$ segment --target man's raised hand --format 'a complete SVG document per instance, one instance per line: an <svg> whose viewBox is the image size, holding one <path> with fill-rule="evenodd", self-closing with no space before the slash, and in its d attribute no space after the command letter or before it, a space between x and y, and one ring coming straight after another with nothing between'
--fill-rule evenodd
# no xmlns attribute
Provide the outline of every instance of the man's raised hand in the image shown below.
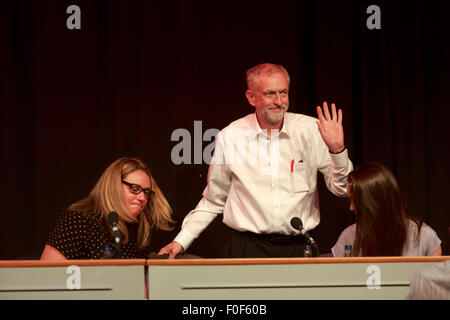
<svg viewBox="0 0 450 320"><path fill-rule="evenodd" d="M317 121L319 131L325 143L328 147L330 152L334 153L338 153L344 150L345 147L344 142L344 136L342 124L342 111L340 108L336 114L336 107L334 103L331 104L331 108L332 114L330 115L328 108L327 102L323 102L323 113L320 106L316 107L319 121Z"/></svg>

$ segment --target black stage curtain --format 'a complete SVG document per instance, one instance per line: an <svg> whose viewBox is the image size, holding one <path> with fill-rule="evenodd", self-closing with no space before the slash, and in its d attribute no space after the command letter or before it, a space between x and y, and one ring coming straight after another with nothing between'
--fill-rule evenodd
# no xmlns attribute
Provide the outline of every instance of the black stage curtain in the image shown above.
<svg viewBox="0 0 450 320"><path fill-rule="evenodd" d="M324 101L333 102L343 109L345 137L350 156L355 165L368 161L378 161L389 167L397 177L411 213L423 219L436 231L443 242L444 254L450 254L449 231L449 120L450 82L448 1L231 1L185 0L157 1L69 0L35 1L9 0L0 3L0 42L1 172L0 259L8 259L39 256L48 233L56 221L56 216L72 203L86 196L107 166L120 156L136 156L149 164L157 181L173 207L177 226L173 232L155 232L152 244L155 251L170 241L179 230L183 218L197 203L206 184L207 163L175 164L171 161L171 150L179 141L170 141L173 130L184 127L204 148L211 143L194 134L194 121L200 121L202 133L211 128L221 129L231 122L253 111L245 99L245 70L258 63L269 62L283 64L291 74L291 111L315 116L315 107ZM348 200L335 197L327 191L320 176L319 188L322 219L316 234L322 253L328 253L343 229L355 220L348 210ZM219 216L187 252L205 257L217 257L226 233ZM366 8L375 4L381 9L381 29L368 29ZM71 14L65 12L70 5L78 5L81 11L81 29L68 29L66 23Z"/></svg>

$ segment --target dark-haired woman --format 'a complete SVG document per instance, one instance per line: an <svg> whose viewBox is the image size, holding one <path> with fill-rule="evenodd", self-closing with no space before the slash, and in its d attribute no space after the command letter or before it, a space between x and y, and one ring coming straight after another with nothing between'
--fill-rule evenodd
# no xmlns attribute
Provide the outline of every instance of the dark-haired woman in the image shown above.
<svg viewBox="0 0 450 320"><path fill-rule="evenodd" d="M419 219L410 216L398 184L390 170L378 163L364 163L351 172L348 177L347 192L350 199L350 210L355 212L355 223L344 230L332 250L333 255L337 257L343 257L345 245L352 245L351 256L421 256L442 255L441 242L434 230Z"/></svg>

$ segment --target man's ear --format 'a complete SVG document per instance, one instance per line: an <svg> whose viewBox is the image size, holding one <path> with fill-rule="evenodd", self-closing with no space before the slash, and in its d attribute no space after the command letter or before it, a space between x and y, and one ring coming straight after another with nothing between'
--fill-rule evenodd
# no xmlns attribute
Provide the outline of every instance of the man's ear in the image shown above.
<svg viewBox="0 0 450 320"><path fill-rule="evenodd" d="M249 89L248 89L245 94L248 101L250 105L255 106L255 98L253 92Z"/></svg>

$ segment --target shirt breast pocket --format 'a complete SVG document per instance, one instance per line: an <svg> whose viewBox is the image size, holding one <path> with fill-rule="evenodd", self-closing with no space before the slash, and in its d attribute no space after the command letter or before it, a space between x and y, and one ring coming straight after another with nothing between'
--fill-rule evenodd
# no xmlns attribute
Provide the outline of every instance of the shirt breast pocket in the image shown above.
<svg viewBox="0 0 450 320"><path fill-rule="evenodd" d="M309 192L310 190L310 180L309 171L307 166L305 162L299 162L297 161L294 165L293 172L291 172L291 188L292 192L296 193L301 192Z"/></svg>

